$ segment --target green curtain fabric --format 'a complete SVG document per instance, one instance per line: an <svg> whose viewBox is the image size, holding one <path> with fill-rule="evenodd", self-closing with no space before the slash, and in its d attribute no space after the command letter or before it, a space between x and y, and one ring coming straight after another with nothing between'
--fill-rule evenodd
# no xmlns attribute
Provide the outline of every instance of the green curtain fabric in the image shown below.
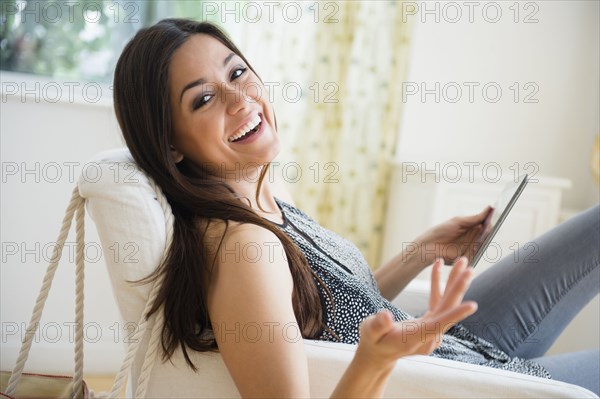
<svg viewBox="0 0 600 399"><path fill-rule="evenodd" d="M284 150L274 164L272 173L286 181L298 206L326 227L353 241L362 251L372 267L377 267L384 228L387 195L390 177L390 165L388 161L393 155L399 130L402 110L402 82L406 77L411 25L402 19L402 1L340 1L336 2L321 2L317 11L313 2L302 3L302 17L293 22L283 16L283 2L274 8L271 21L264 17L254 23L223 23L270 89Z"/></svg>

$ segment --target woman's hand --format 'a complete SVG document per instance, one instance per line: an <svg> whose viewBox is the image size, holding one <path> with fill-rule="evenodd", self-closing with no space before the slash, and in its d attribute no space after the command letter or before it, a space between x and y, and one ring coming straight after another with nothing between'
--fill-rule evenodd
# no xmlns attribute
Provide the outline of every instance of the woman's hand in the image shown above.
<svg viewBox="0 0 600 399"><path fill-rule="evenodd" d="M476 311L477 305L473 301L462 302L465 293L471 281L472 271L466 258L461 257L454 265L443 293L440 287L440 269L443 263L439 258L434 264L431 282L431 292L429 309L421 318L394 323L391 313L384 311L363 320L360 327L360 341L354 358L332 394L332 398L367 397L381 397L387 381L397 359L404 356L418 354L427 355L440 346L445 332L453 325Z"/></svg>
<svg viewBox="0 0 600 399"><path fill-rule="evenodd" d="M455 217L428 230L416 239L417 249L419 252L419 258L423 265L429 265L437 258L443 258L445 263L449 264L455 261L459 256L466 256L469 261L472 259L477 249L489 232L489 222L493 208L488 206L480 213L472 216L460 217Z"/></svg>
<svg viewBox="0 0 600 399"><path fill-rule="evenodd" d="M361 335L357 353L357 358L368 364L383 368L390 368L399 357L416 354L427 355L440 346L445 332L454 324L474 313L477 309L477 304L472 301L462 302L465 293L469 287L472 276L472 268L468 266L468 260L464 257L460 257L454 264L444 291L440 287L440 269L443 263L441 259L436 260L433 266L431 282L431 293L428 311L420 318L396 323L389 312L385 311L369 317L362 322L360 331Z"/></svg>

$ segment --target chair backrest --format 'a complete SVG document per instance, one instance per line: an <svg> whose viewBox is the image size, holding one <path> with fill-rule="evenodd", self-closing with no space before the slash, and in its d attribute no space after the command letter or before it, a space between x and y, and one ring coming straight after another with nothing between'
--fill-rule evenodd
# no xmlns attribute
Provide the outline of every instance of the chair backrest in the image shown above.
<svg viewBox="0 0 600 399"><path fill-rule="evenodd" d="M148 301L151 284L132 284L131 282L147 277L159 266L166 244L166 224L165 213L158 200L160 194L155 191L147 176L137 166L127 148L121 148L100 153L90 160L78 182L80 196L86 199L86 208L96 226L117 305L124 323L128 326L136 326ZM158 361L153 365L148 386L148 395L168 397L240 397L238 392L219 354L192 352L191 357L199 370L195 374L187 365L181 351L177 350L169 362ZM150 335L146 334L141 341L139 350L132 365L127 392L135 393Z"/></svg>
<svg viewBox="0 0 600 399"><path fill-rule="evenodd" d="M86 209L96 226L115 296L121 315L126 322L138 322L146 303L150 288L150 284L136 285L127 282L141 279L151 274L157 267L162 257L165 246L166 231L163 211L157 200L157 196L146 175L140 171L127 149L117 149L100 153L88 163L78 182L80 195L86 199Z"/></svg>

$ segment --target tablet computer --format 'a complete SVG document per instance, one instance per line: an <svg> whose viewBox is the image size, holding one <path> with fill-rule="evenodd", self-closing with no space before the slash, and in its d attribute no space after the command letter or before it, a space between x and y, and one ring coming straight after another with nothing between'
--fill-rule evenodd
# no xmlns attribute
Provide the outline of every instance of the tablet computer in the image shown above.
<svg viewBox="0 0 600 399"><path fill-rule="evenodd" d="M528 182L528 175L526 174L521 176L514 182L508 184L497 199L492 210L488 215L486 219L483 223L486 232L485 239L479 247L470 263L472 267L475 267L486 251L489 245L524 189Z"/></svg>

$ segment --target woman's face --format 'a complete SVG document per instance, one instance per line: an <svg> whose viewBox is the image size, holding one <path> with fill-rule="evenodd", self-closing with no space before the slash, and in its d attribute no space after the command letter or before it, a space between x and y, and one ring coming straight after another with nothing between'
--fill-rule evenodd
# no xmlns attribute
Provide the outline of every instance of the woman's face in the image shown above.
<svg viewBox="0 0 600 399"><path fill-rule="evenodd" d="M273 113L265 87L240 57L216 39L206 34L193 34L174 54L170 67L170 103L173 119L173 144L176 161L185 158L198 164L211 167L212 172L224 178L244 177L245 168L270 161L279 153L279 139L275 127Z"/></svg>

